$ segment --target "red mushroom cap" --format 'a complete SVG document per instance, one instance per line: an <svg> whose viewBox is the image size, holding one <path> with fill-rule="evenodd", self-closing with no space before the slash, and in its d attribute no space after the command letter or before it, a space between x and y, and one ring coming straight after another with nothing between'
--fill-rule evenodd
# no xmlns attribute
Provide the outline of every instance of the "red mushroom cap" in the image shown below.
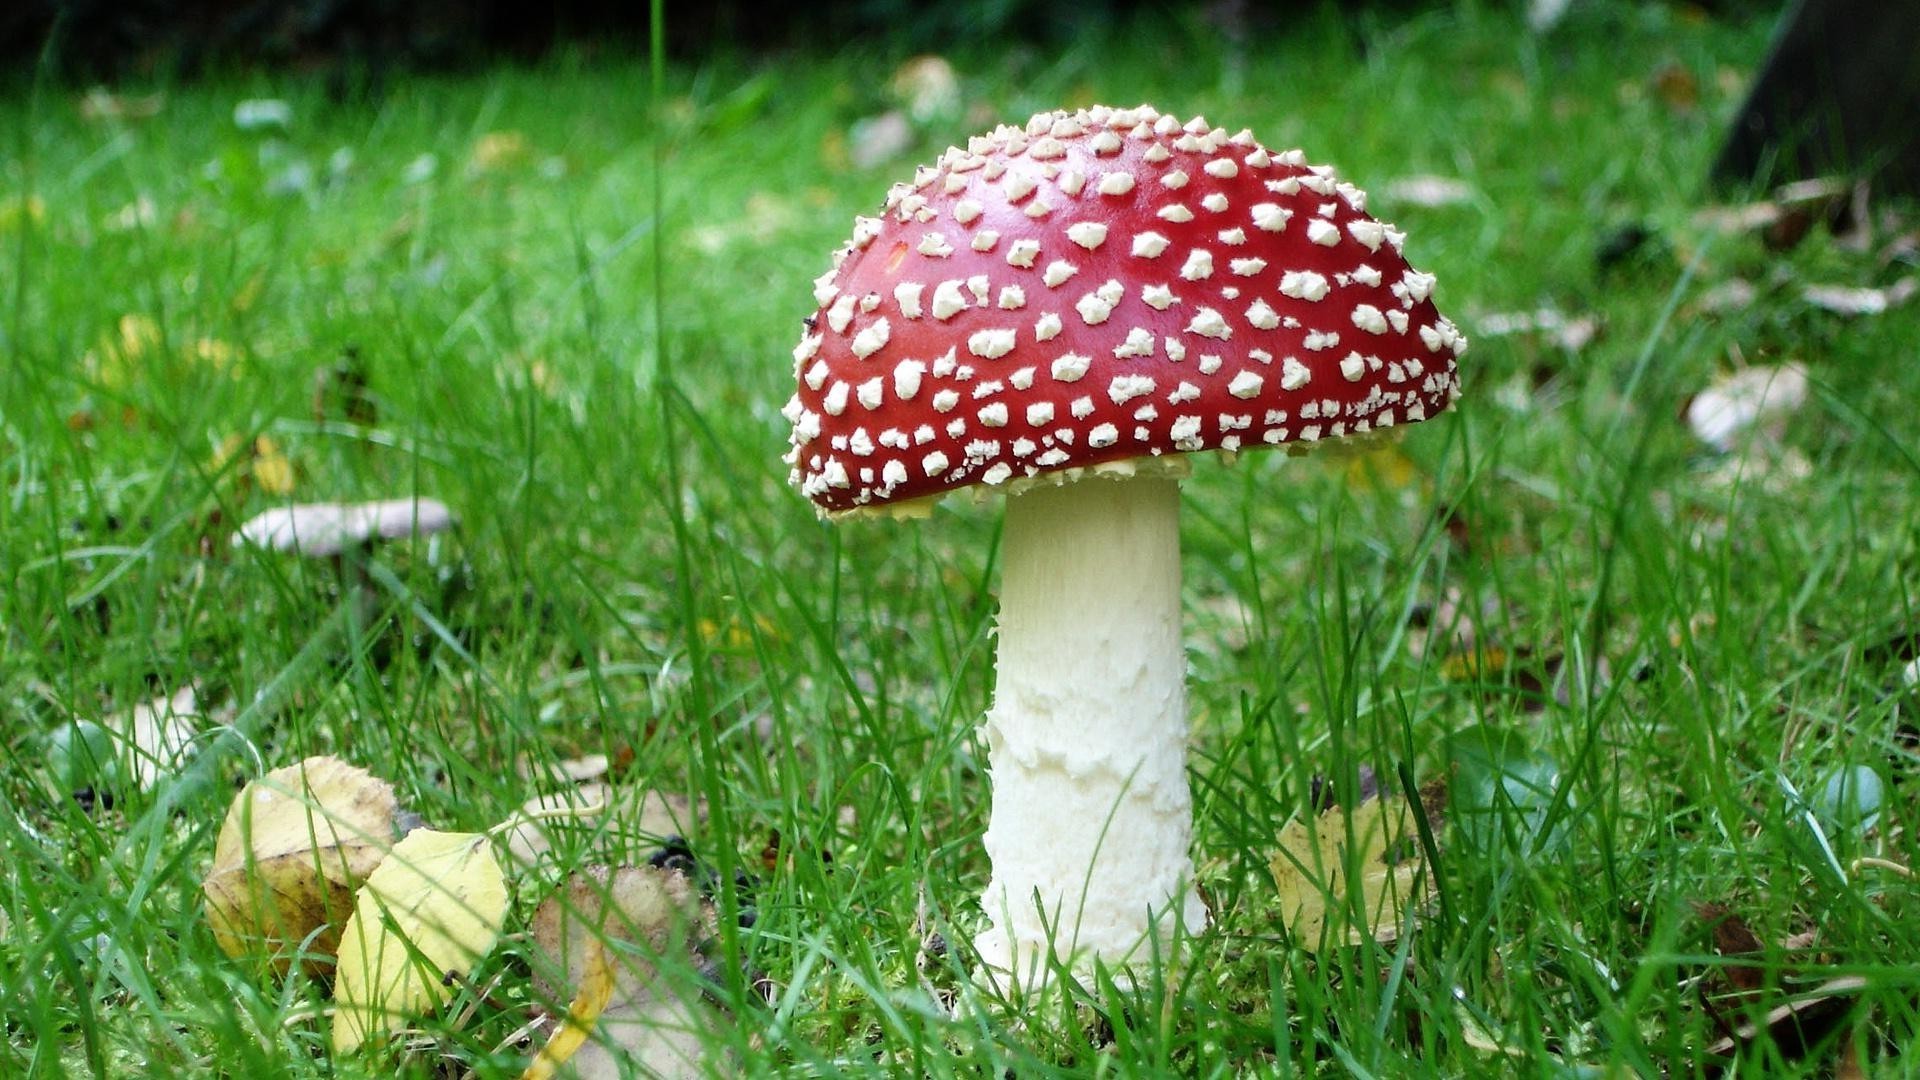
<svg viewBox="0 0 1920 1080"><path fill-rule="evenodd" d="M826 512L845 512L932 496L977 483L1010 487L1094 465L1137 457L1315 442L1418 421L1446 408L1458 394L1456 363L1467 342L1429 300L1434 278L1412 269L1399 254L1404 235L1365 213L1365 194L1294 151L1271 153L1245 131L1232 135L1197 118L1186 123L1144 107L1038 114L1023 129L1004 126L946 154L889 193L882 218L858 218L851 242L815 285L819 308L794 354L798 391L789 402L791 479Z"/></svg>

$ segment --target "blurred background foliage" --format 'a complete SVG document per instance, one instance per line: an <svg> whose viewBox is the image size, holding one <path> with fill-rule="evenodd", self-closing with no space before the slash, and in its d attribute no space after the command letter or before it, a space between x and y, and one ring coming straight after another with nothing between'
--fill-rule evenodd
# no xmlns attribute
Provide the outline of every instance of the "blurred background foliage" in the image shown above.
<svg viewBox="0 0 1920 1080"><path fill-rule="evenodd" d="M0 65L19 76L44 61L55 75L69 79L187 77L211 71L264 65L314 71L346 89L396 70L447 69L514 59L535 59L561 47L631 54L647 42L650 5L638 0L555 0L535 5L509 0L10 0L0 4ZM1299 21L1344 20L1359 38L1373 21L1456 4L1421 0L1369 0L1363 3L1213 0L847 0L775 5L758 0L717 0L698 4L668 3L665 20L671 52L686 59L722 52L842 47L853 41L907 50L968 48L998 44L1059 45L1127 19L1145 16L1215 30L1227 43L1276 33ZM1704 14L1775 9L1773 0L1705 0L1677 5ZM1564 8L1568 0L1469 0L1469 6ZM1589 7L1641 5L1644 0L1572 0Z"/></svg>

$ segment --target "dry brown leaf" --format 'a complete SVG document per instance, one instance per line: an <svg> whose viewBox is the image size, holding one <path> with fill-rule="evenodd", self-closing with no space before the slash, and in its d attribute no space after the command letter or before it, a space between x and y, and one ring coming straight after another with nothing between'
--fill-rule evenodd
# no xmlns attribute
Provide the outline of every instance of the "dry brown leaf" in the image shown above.
<svg viewBox="0 0 1920 1080"><path fill-rule="evenodd" d="M143 120L157 116L165 107L165 95L157 92L143 95L113 93L103 86L95 86L86 92L79 104L79 112L84 119L97 122L110 121Z"/></svg>
<svg viewBox="0 0 1920 1080"><path fill-rule="evenodd" d="M1752 305L1758 295L1758 288L1743 278L1733 278L1719 283L1703 292L1694 304L1694 309L1704 314L1729 314L1744 310Z"/></svg>
<svg viewBox="0 0 1920 1080"><path fill-rule="evenodd" d="M1770 1010L1760 1022L1743 1022L1734 1032L1708 1047L1706 1052L1709 1057L1722 1058L1730 1056L1764 1036L1771 1040L1781 1055L1790 1060L1803 1056L1850 1012L1857 997L1869 985L1863 976L1844 976L1829 980L1788 1002Z"/></svg>
<svg viewBox="0 0 1920 1080"><path fill-rule="evenodd" d="M1518 335L1535 336L1541 341L1569 352L1580 352L1597 337L1600 329L1599 319L1593 315L1570 316L1552 307L1542 307L1532 311L1492 313L1476 318L1474 326L1480 336L1494 338Z"/></svg>
<svg viewBox="0 0 1920 1080"><path fill-rule="evenodd" d="M536 910L532 924L535 978L550 1001L569 996L563 988L582 987L594 976L594 955L603 951L614 967L614 985L590 1040L568 1059L567 1072L584 1080L632 1076L636 1066L657 1077L705 1076L706 1037L717 1017L699 995L687 995L660 971L660 960L683 963L697 957L715 933L715 911L682 873L650 867L595 868L572 876Z"/></svg>
<svg viewBox="0 0 1920 1080"><path fill-rule="evenodd" d="M1864 189L1838 178L1812 178L1783 185L1775 190L1771 199L1738 205L1707 207L1693 216L1696 227L1727 235L1758 234L1772 251L1786 251L1797 245L1817 223L1825 222L1839 230L1853 223L1855 207L1865 205Z"/></svg>
<svg viewBox="0 0 1920 1080"><path fill-rule="evenodd" d="M1782 219L1782 209L1774 203L1765 201L1746 204L1709 206L1695 213L1692 220L1695 227L1714 233L1733 235L1757 232L1769 229Z"/></svg>
<svg viewBox="0 0 1920 1080"><path fill-rule="evenodd" d="M1894 307L1900 306L1920 291L1920 278L1908 276L1884 288L1874 288L1816 284L1805 286L1802 295L1808 304L1831 313L1851 317L1879 315Z"/></svg>
<svg viewBox="0 0 1920 1080"><path fill-rule="evenodd" d="M1763 954L1766 949L1761 941L1740 917L1725 905L1714 903L1694 903L1695 914L1710 928L1715 954L1737 961L1751 960ZM1758 990L1764 981L1764 973L1757 968L1744 963L1733 963L1722 968L1722 974L1735 990L1746 992Z"/></svg>
<svg viewBox="0 0 1920 1080"><path fill-rule="evenodd" d="M658 846L666 837L694 835L705 811L686 798L641 788L617 787L598 780L529 799L519 810L519 819L504 838L509 860L527 868L537 863L558 844L592 843L592 849L604 859Z"/></svg>
<svg viewBox="0 0 1920 1080"><path fill-rule="evenodd" d="M1431 877L1420 848L1414 814L1404 798L1378 797L1362 800L1350 814L1332 806L1313 820L1295 819L1279 836L1280 851L1269 861L1282 917L1297 945L1316 952L1324 941L1333 946L1358 944L1370 938L1387 943L1397 938L1407 905L1431 886ZM1421 790L1422 803L1431 820L1438 817L1445 805L1445 782L1437 782Z"/></svg>
<svg viewBox="0 0 1920 1080"><path fill-rule="evenodd" d="M1698 106L1700 95L1699 83L1692 71L1679 62L1669 60L1654 71L1652 78L1653 87L1660 100L1672 111L1679 113L1690 113Z"/></svg>
<svg viewBox="0 0 1920 1080"><path fill-rule="evenodd" d="M206 914L217 943L230 957L267 953L284 969L288 954L298 949L313 958L332 956L338 952L341 929L352 911L353 893L388 853L394 838L399 808L391 784L336 758L322 756L271 772L250 784L234 799L218 839L213 864L203 884Z"/></svg>
<svg viewBox="0 0 1920 1080"><path fill-rule="evenodd" d="M548 1080L578 1052L586 1042L611 998L617 980L605 946L596 939L589 939L583 947L587 960L585 971L565 1018L534 1060L522 1073L522 1080Z"/></svg>
<svg viewBox="0 0 1920 1080"><path fill-rule="evenodd" d="M149 790L184 764L196 729L193 721L199 714L194 686L188 685L167 698L157 698L143 703L108 724L124 749L128 773L142 790Z"/></svg>
<svg viewBox="0 0 1920 1080"><path fill-rule="evenodd" d="M1721 451L1731 451L1751 429L1777 438L1779 427L1805 403L1810 385L1805 367L1790 362L1776 367L1749 367L1721 377L1693 398L1686 410L1687 423L1698 439Z"/></svg>
<svg viewBox="0 0 1920 1080"><path fill-rule="evenodd" d="M516 770L521 778L550 784L583 783L603 779L611 769L611 759L607 754L590 753L567 759L552 760L542 756L523 755L518 761Z"/></svg>

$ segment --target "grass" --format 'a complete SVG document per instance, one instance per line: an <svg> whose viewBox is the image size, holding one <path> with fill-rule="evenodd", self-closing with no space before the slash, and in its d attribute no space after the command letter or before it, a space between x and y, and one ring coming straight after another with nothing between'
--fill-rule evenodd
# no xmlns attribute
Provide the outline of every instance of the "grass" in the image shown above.
<svg viewBox="0 0 1920 1080"><path fill-rule="evenodd" d="M751 874L751 899L722 890L722 957L709 990L736 1018L704 1033L728 1071L920 1075L1707 1074L1703 1046L1831 977L1865 981L1804 1054L1790 1037L1740 1040L1738 1072L1821 1075L1854 1058L1894 1075L1920 1028L1914 881L1856 858L1913 864L1914 703L1898 672L1914 652L1919 307L1848 321L1802 302L1798 282L1882 283L1914 268L1851 253L1820 231L1785 255L1691 225L1707 162L1769 29L1653 5L1589 10L1546 39L1467 4L1432 14L1322 18L1288 36L1224 49L1196 24L1142 24L1062 50L955 54L967 101L995 120L1067 103L1154 101L1301 146L1364 184L1434 172L1472 185L1467 204L1427 209L1376 197L1469 335L1487 314L1551 305L1603 319L1603 336L1575 355L1525 335L1477 339L1462 408L1374 462L1252 454L1190 482L1185 536L1199 865L1216 921L1182 969L1015 1020L967 984L964 944L980 923L986 788L974 725L989 698L996 514L955 505L921 526L821 523L784 483L782 401L808 281L892 177L975 126L943 121L901 162L868 172L844 164L848 124L885 106L883 51L676 64L655 100L645 64L575 58L463 77L411 77L344 103L306 77L257 75L168 87L157 117L88 120L73 87L19 84L0 103L0 470L0 746L4 744L0 1073L356 1075L394 1072L391 1059L329 1060L321 991L217 952L197 892L234 781L324 751L370 768L438 828L487 829L542 787L514 766L609 753L630 783L706 801L694 847L721 880ZM1398 942L1316 952L1285 932L1267 861L1323 776L1349 801L1363 765L1393 789L1453 775L1455 812L1437 833L1439 898ZM192 682L211 717L197 763L152 790L78 802L48 767L48 736L73 718L105 718ZM382 547L370 573L231 547L236 523L280 502L413 494L442 497L463 519L457 538ZM397 1058L405 1075L516 1072L528 986L524 938L511 936ZM1798 359L1816 387L1770 453L1716 458L1676 418L1718 370ZM1832 776L1868 767L1889 794L1868 831L1822 801ZM1728 906L1763 944L1747 957L1717 956L1700 904ZM1736 274L1767 285L1751 307L1709 317L1695 301ZM257 96L291 104L285 131L238 131L232 107ZM1595 270L1606 237L1636 223L1657 237L1622 266ZM516 881L514 933L544 891L538 875ZM1479 651L1445 645L1470 620Z"/></svg>

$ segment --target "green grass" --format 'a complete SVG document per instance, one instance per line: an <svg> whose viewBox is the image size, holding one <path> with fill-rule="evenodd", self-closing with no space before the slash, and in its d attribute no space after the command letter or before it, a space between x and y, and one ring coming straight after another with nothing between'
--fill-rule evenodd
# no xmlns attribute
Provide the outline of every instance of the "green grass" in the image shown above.
<svg viewBox="0 0 1920 1080"><path fill-rule="evenodd" d="M218 953L198 901L230 783L314 753L335 753L388 778L438 828L486 829L538 790L512 763L615 754L629 782L707 800L700 857L756 877L752 931L726 930L714 994L736 1018L709 1035L727 1073L1258 1075L1704 1074L1703 1045L1827 977L1863 976L1856 1007L1805 1057L1764 1038L1742 1044L1739 1074L1821 1074L1852 1053L1891 1076L1920 1029L1915 882L1851 863L1865 854L1913 865L1914 700L1899 682L1917 624L1920 304L1849 322L1801 302L1798 281L1880 284L1914 268L1848 252L1821 231L1785 256L1689 225L1716 138L1769 31L1650 5L1590 12L1545 40L1468 4L1457 12L1318 23L1224 52L1201 26L1144 24L1063 51L954 55L968 102L997 120L1063 104L1150 101L1303 147L1368 187L1420 172L1463 178L1469 203L1431 210L1374 199L1470 336L1482 315L1550 304L1603 319L1604 335L1576 356L1521 336L1476 340L1459 413L1408 433L1393 469L1255 453L1191 481L1185 532L1199 865L1216 920L1180 971L1020 1018L972 992L962 972L985 878L983 749L972 731L990 692L996 514L958 504L922 524L822 524L784 481L782 404L809 281L894 175L970 133L965 121L931 128L911 158L868 173L841 165L847 125L884 107L885 54L714 60L672 67L657 101L644 63L566 60L460 78L405 77L369 100L330 102L319 80L262 75L173 88L153 119L85 120L73 88L17 85L0 110L0 683L3 1074L374 1075L392 1061L328 1059L321 990ZM1267 864L1316 777L1456 778L1457 810L1493 746L1516 797L1441 824L1438 899L1398 943L1311 953L1282 929ZM434 494L461 514L456 539L381 548L371 577L231 547L236 523L285 499L224 442L264 437L288 457L301 501ZM193 681L213 718L187 778L83 808L48 774L46 738L69 719L106 717ZM1799 468L1713 458L1677 418L1687 398L1734 361L1806 363L1816 389L1782 436ZM510 936L426 1032L400 1059L408 1075L512 1074L528 1051L503 1042L526 1018L525 942ZM1759 995L1733 1000L1697 903L1727 904L1760 936ZM1876 830L1862 832L1807 809L1837 769L1872 767L1890 793ZM1432 616L1454 608L1510 660L1465 676ZM1659 250L1623 269L1595 271L1605 235L1628 222L1656 230ZM1709 318L1692 301L1734 274L1772 285L1751 308ZM284 134L239 132L231 108L248 96L291 102ZM1653 89L1663 66L1698 82L1698 106L1677 110ZM366 374L360 425L345 415L353 362ZM341 616L369 586L380 609L373 626ZM545 890L522 877L510 934ZM1473 1028L1496 1032L1515 1057L1472 1048Z"/></svg>

